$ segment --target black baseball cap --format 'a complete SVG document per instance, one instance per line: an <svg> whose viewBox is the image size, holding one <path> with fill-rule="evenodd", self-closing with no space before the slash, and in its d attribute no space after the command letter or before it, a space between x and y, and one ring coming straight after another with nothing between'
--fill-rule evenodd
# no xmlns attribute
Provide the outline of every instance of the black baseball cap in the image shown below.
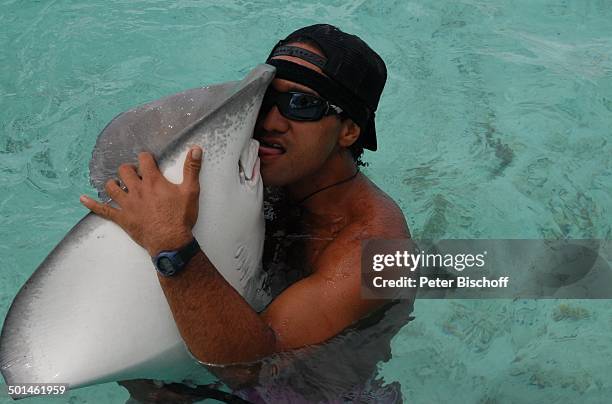
<svg viewBox="0 0 612 404"><path fill-rule="evenodd" d="M387 77L387 72L385 64L381 57L357 36L346 33L334 26L326 24L317 24L299 29L277 43L268 57L267 63L275 66L277 70L276 77L299 83L311 88L330 101L342 108L345 112L362 129L358 141L365 149L377 150L375 122L375 114ZM293 56L307 61L319 67L325 76L303 66L284 60L271 58L282 55ZM287 45L291 42L310 41L319 47L324 55L323 57L302 48Z"/></svg>

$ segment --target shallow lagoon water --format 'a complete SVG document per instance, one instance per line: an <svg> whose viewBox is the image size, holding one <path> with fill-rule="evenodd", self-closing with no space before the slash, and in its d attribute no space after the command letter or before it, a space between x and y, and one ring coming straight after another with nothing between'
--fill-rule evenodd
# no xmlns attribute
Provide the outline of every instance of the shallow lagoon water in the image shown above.
<svg viewBox="0 0 612 404"><path fill-rule="evenodd" d="M366 155L366 173L401 205L415 238L612 238L612 33L612 4L606 1L424 1L290 2L281 6L272 2L117 1L99 2L0 2L0 249L3 256L0 287L0 314L3 318L17 290L47 254L85 212L78 202L80 193L91 193L87 167L98 132L117 114L132 106L189 88L241 78L255 64L263 61L276 41L299 26L325 21L362 36L386 60L390 75L377 115L380 150ZM392 343L393 358L379 367L386 382L400 381L407 402L602 402L612 395L611 302L578 300L470 301L420 300L415 304L415 319L396 336ZM59 402L124 402L128 393L111 384L78 390Z"/></svg>

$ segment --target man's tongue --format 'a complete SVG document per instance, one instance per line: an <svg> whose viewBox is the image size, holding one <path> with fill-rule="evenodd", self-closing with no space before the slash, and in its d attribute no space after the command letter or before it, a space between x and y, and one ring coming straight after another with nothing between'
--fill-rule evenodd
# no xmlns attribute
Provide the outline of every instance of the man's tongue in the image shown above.
<svg viewBox="0 0 612 404"><path fill-rule="evenodd" d="M260 143L259 152L259 156L272 155L279 155L284 153L284 150L280 148L275 147Z"/></svg>

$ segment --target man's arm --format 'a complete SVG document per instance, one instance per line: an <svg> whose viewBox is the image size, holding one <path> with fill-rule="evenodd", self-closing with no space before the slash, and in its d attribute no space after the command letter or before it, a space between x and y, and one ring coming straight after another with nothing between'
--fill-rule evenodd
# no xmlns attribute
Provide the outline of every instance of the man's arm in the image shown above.
<svg viewBox="0 0 612 404"><path fill-rule="evenodd" d="M218 272L203 252L199 251L180 274L170 278L158 277L180 332L191 353L202 362L213 364L225 364L252 361L270 355L278 350L276 338L273 331Z"/></svg>
<svg viewBox="0 0 612 404"><path fill-rule="evenodd" d="M172 278L159 277L161 284L183 338L193 354L201 361L207 363L236 363L253 361L277 352L322 342L332 337L380 305L381 301L360 299L360 241L352 238L358 225L346 229L325 250L315 264L314 273L308 277L293 284L274 300L262 314L256 313L216 270L203 252L199 252L182 273Z"/></svg>
<svg viewBox="0 0 612 404"><path fill-rule="evenodd" d="M204 363L232 363L253 361L276 352L325 341L382 304L381 301L360 299L360 237L402 237L401 230L389 235L389 230L367 228L362 224L353 224L344 229L335 240L330 243L314 264L311 275L288 288L261 314L256 313L216 270L203 252L199 252L180 275L159 279L183 338L194 355ZM190 153L185 163L183 183L178 185L168 182L158 170L151 155L144 153L139 156L141 178L137 174L134 166L121 166L120 177L130 191L126 193L113 181L108 181L106 190L119 205L117 209L85 197L80 200L94 212L117 223L152 255L156 255L159 251L177 249L190 241L192 228L197 218L201 155Z"/></svg>

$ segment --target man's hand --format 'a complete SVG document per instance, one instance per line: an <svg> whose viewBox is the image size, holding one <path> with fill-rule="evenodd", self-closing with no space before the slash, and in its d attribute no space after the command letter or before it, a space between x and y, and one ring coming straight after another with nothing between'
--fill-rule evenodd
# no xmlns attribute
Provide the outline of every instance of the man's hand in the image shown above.
<svg viewBox="0 0 612 404"><path fill-rule="evenodd" d="M124 164L119 167L118 175L128 191L121 188L115 180L110 180L104 185L107 193L118 205L118 209L108 204L103 204L84 195L80 199L81 203L95 213L114 222L124 229L136 242L142 246L153 256L164 250L175 250L185 245L193 238L192 229L198 217L199 199L199 174L201 166L202 149L194 146L187 155L184 165L183 182L178 185L169 182L160 172L152 155L145 152L139 154L139 174L135 165Z"/></svg>

